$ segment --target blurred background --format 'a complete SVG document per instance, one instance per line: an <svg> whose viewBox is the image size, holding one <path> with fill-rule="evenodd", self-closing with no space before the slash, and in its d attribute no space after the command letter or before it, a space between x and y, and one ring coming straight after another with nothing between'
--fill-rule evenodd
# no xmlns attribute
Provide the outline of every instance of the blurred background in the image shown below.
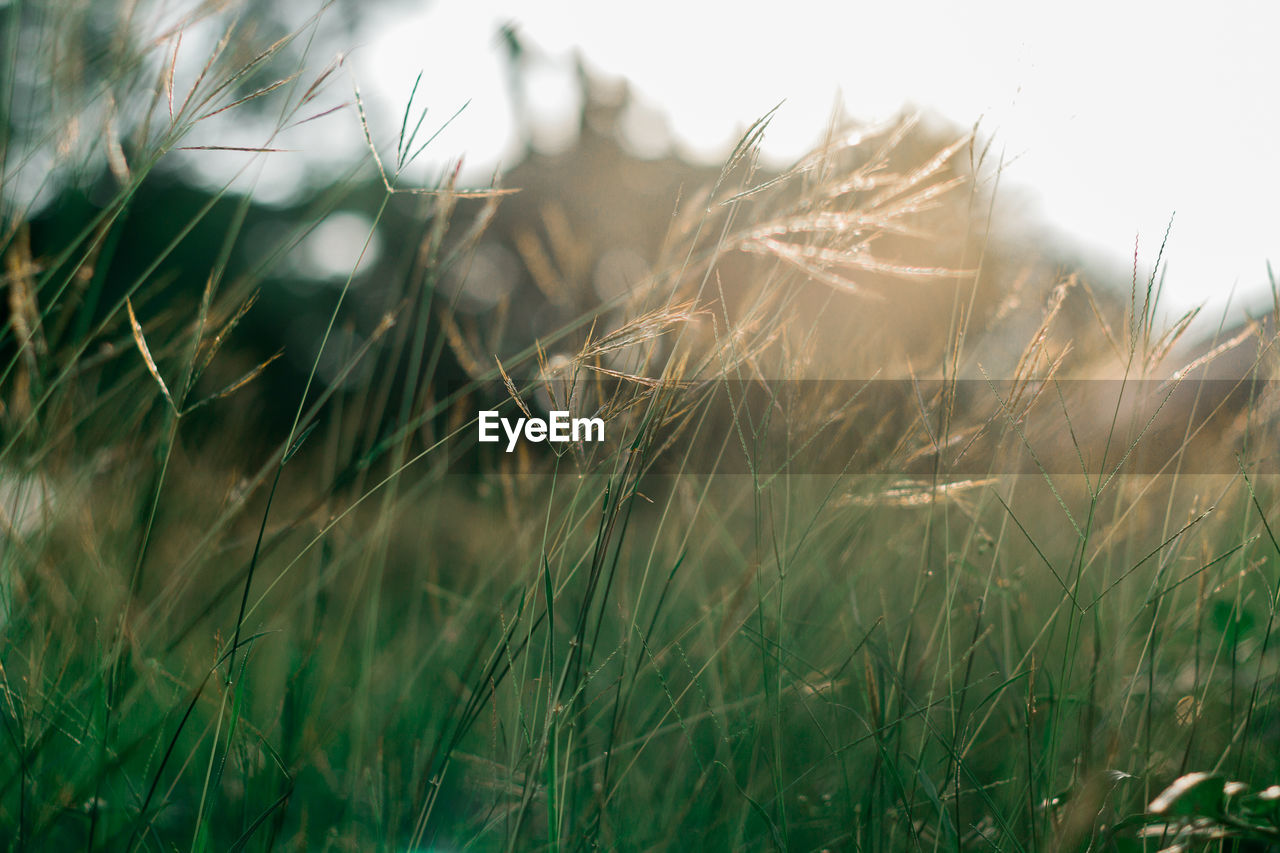
<svg viewBox="0 0 1280 853"><path fill-rule="evenodd" d="M582 3L445 3L389 9L360 23L370 49L353 53L353 63L394 102L419 68L426 68L445 109L471 98L473 105L441 147L468 154L475 168L517 159L523 115L529 115L534 146L547 149L569 144L576 105L567 57L578 54L603 73L628 79L634 100L624 123L626 144L643 157L671 151L698 162L717 163L745 126L779 102L783 104L763 144L775 166L793 161L816 143L833 106L860 120L884 119L911 107L929 111L993 139L1006 168L1001 187L1034 200L1033 215L1053 225L1062 239L1124 274L1132 262L1134 242L1154 251L1174 213L1166 291L1172 308L1207 302L1220 311L1234 288L1237 305L1257 305L1280 226L1280 213L1270 197L1280 182L1280 120L1273 109L1280 83L1267 66L1278 10L1266 3L1231 2L1206 10L1178 4L1084 2L1054 9L1013 2L834 3L809 0L793 3L693 4L663 1L622 13L613 5ZM515 93L503 78L504 48L490 34L506 25L522 38L525 82Z"/></svg>
<svg viewBox="0 0 1280 853"><path fill-rule="evenodd" d="M625 11L574 3L449 2L97 3L65 0L7 5L0 17L13 60L6 64L3 201L11 263L37 270L38 349L66 349L95 327L128 350L120 301L130 292L150 334L175 341L209 281L227 281L227 301L255 299L210 381L232 382L259 363L280 356L260 377L261 401L236 416L285 424L313 364L320 382L341 392L366 389L375 375L407 376L404 362L352 358L418 290L427 293L421 350L442 385L472 379L540 345L551 360L570 356L592 322L613 323L628 295L663 272L682 214L695 210L739 139L764 117L751 151L764 180L786 173L837 128L873 139L909 116L915 123L897 143L903 169L962 139L946 172L970 188L938 201L911 247L881 240L897 270L860 276L872 299L841 292L826 315L838 338L859 339L855 352L829 355L842 378L935 363L959 292L988 336L982 364L960 365L970 378L1011 369L1036 313L1066 274L1085 284L1063 303L1067 338L1095 331L1099 305L1117 312L1150 281L1157 291L1151 322L1175 325L1186 364L1272 308L1268 261L1280 216L1268 190L1280 181L1279 120L1266 107L1280 86L1264 67L1270 9L1233 3L1209 15L1088 3L1049 15L1010 3L826 4L657 4ZM902 274L907 268L960 269L982 267L973 294L955 290L958 279ZM744 261L725 258L726 276L742 278ZM1249 369L1247 346L1239 364L1222 360L1226 374ZM72 235L88 249L67 254Z"/></svg>
<svg viewBox="0 0 1280 853"><path fill-rule="evenodd" d="M462 182L481 185L538 155L565 154L578 143L584 104L583 67L602 84L627 87L614 122L604 129L630 158L717 167L745 127L781 103L762 144L766 162L776 169L793 162L818 141L835 109L865 123L890 119L905 110L919 110L965 129L976 127L1003 165L1000 204L1050 228L1054 240L1125 282L1135 255L1152 258L1173 219L1166 253L1165 305L1172 311L1206 302L1202 323L1229 307L1255 309L1267 302L1267 266L1280 225L1273 189L1280 184L1280 120L1272 109L1280 84L1267 66L1277 13L1273 5L1236 0L1207 11L1186 5L1085 2L1051 12L1013 2L876 4L798 3L653 3L631 8L576 2L377 2L328 6L308 41L291 46L321 64L343 51L344 79L330 82L335 101L349 101L353 82L361 88L372 132L384 142L399 127L412 91L414 109L428 109L423 136L439 132L403 179L432 184L447 165L463 157ZM280 205L294 204L367 150L359 125L346 109L323 122L277 138L281 152L251 171L255 200ZM168 162L183 183L210 189L244 166L241 158L204 150ZM4 194L8 203L36 198L46 207L61 185L32 168L15 172L11 150ZM260 146L264 128L246 122L243 110L199 129L206 144ZM255 7L257 26L282 35L317 13L317 3L279 2ZM176 81L193 80L219 29L211 20L188 35L176 58ZM129 25L142 47L164 29L163 19L181 20L193 6L171 3L150 7ZM317 241L331 248L307 268L343 267L341 233L359 221L338 218ZM53 110L21 110L22 89L10 107L11 122L56 121L76 91L64 84ZM85 40L121 38L111 3L86 15ZM14 4L29 21L79 4ZM10 68L34 99L43 97L34 66ZM87 48L88 44L49 47L50 61Z"/></svg>

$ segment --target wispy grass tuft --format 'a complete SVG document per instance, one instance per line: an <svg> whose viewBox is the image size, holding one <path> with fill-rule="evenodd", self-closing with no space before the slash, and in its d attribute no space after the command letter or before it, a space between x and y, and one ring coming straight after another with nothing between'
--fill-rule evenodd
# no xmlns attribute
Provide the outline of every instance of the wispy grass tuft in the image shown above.
<svg viewBox="0 0 1280 853"><path fill-rule="evenodd" d="M397 129L371 122L359 91L335 107L327 91L347 82L345 59L310 68L316 17L291 33L250 37L250 20L204 5L123 49L42 128L9 128L4 165L5 323L0 340L0 835L12 849L905 849L1092 850L1261 849L1277 840L1277 560L1270 377L1274 323L1257 322L1189 352L1193 313L1161 323L1162 246L1146 276L1138 253L1128 300L1079 275L1056 276L1002 244L990 145L906 121L872 129L834 125L820 149L777 174L759 167L769 115L748 129L719 174L682 192L659 250L625 292L595 299L573 285L574 223L545 207L549 251L530 228L514 238L535 298L561 313L544 329L516 296L474 313L445 284L469 269L516 186L460 187L456 165L422 186L409 173L436 133L425 114L427 80L416 80ZM271 232L242 182L323 118L365 140L367 158L316 195L297 228ZM306 236L331 213L359 200L371 214L350 273L301 297L278 284ZM606 419L607 442L505 452L476 442L476 411L492 406L515 418L557 408ZM146 244L133 229L156 224L139 200L174 161L230 149L253 155ZM76 167L97 172L92 211L76 228L50 228L41 207ZM1228 394L1208 396L1205 371L1252 347L1255 356ZM247 114L270 115L258 145L220 138L214 129ZM377 236L395 227L405 244L369 276ZM10 3L10 34L54 28ZM195 241L215 246L197 271L177 262ZM216 29L205 57L188 66L196 28ZM76 148L93 117L105 143L95 155ZM316 320L302 343L283 327L291 313ZM814 470L815 452L847 449L831 466Z"/></svg>

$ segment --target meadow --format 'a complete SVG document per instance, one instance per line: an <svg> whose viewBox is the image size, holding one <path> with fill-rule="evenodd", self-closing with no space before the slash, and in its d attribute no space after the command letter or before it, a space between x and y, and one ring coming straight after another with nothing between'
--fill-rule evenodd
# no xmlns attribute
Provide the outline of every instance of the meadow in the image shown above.
<svg viewBox="0 0 1280 853"><path fill-rule="evenodd" d="M909 120L874 128L838 121L812 154L781 172L758 164L765 115L703 184L680 185L644 265L607 291L591 290L592 254L552 205L522 232L501 218L524 188L511 181L463 188L449 169L425 181L413 168L431 133L411 99L400 127L375 127L340 61L313 67L310 25L279 36L209 11L123 47L105 36L79 66L30 46L97 19L27 14L17 2L4 10L10 67L54 70L7 75L4 316L0 350L0 838L8 850L1099 850L1261 850L1280 848L1280 729L1274 400L1269 382L1274 324L1221 322L1209 340L1160 306L1161 245L1135 257L1132 279L1115 285L1031 252L1000 215L1002 163L981 136ZM243 177L271 164L279 137L328 122L360 134L365 156L285 213L257 204ZM360 255L394 232L373 272L356 264L316 293L282 286L309 234L354 205L367 213ZM244 113L270 122L239 173L181 207L146 201L190 157L227 155L206 132ZM605 421L604 443L482 446L477 413L533 417L554 409ZM478 304L495 266L485 240L508 226L528 285ZM67 101L47 125L19 115L33 85ZM1215 366L1240 355L1227 393L1198 403ZM288 334L287 317L320 310L308 339ZM182 35L206 52L188 75L178 61ZM626 193L604 194L625 222ZM36 204L42 180L55 203Z"/></svg>

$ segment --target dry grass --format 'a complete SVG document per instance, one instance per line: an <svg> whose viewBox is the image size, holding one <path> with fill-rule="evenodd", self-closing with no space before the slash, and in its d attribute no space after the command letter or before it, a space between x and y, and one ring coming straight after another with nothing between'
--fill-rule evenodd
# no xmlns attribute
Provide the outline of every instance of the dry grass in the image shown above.
<svg viewBox="0 0 1280 853"><path fill-rule="evenodd" d="M384 318L319 373L324 348L337 347L355 270L335 301L303 387L291 388L286 429L250 415L274 366L237 354L237 338L274 261L224 280L244 216L213 236L200 226L215 203L245 210L251 202L225 192L178 227L175 240L216 238L226 248L184 302L157 255L116 296L99 288L133 196L156 168L211 120L267 103L281 118L256 149L265 157L282 129L329 111L320 94L342 76L337 64L307 74L304 31L237 54L254 40L229 30L194 80L180 86L179 38L199 17L146 41L78 105L105 109L112 195L90 227L34 248L27 238L32 212L7 198L2 442L0 463L0 834L12 849L971 849L1031 850L1262 849L1276 838L1276 551L1268 443L1274 436L1269 385L1214 399L1215 417L1183 401L1206 362L1176 360L1186 323L1158 326L1158 268L1123 303L1002 246L994 199L999 167L972 138L939 140L908 122L880 129L834 128L824 146L780 175L757 168L762 119L700 195L688 189L647 276L610 301L579 302L563 280L571 249L526 251L544 291L577 314L522 348L502 344L503 306L478 323L435 285L466 263L503 203L498 192L459 188L449 175L421 194L403 177L418 147L410 108L392 147L358 107L344 113L368 142L378 196L375 228L408 197L421 239L382 293ZM606 444L486 454L475 447L475 409L498 398L508 410L561 406L608 418ZM6 155L6 185L26 185L44 140ZM1274 358L1261 326L1208 351L1257 346L1259 376ZM258 82L253 73L285 56L299 67ZM1152 452L1153 409L1172 430ZM478 195L481 213L464 220L458 199ZM110 110L150 100L131 123ZM451 356L467 379L449 382L442 366Z"/></svg>

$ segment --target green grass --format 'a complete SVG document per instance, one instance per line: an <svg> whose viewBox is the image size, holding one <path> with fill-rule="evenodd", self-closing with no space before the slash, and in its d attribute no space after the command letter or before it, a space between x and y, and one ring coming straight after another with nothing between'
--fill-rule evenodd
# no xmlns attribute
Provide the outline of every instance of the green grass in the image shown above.
<svg viewBox="0 0 1280 853"><path fill-rule="evenodd" d="M1269 477L1252 472L1274 438L1265 397L1251 404L1220 440L1241 462L1213 476L1182 475L1180 454L1158 475L1129 473L1128 447L1141 446L1143 427L1112 398L1087 411L1059 409L1050 379L1108 371L1163 380L1176 368L1158 322L1158 264L1125 304L1101 298L1093 333L1062 335L1068 287L1013 309L1015 324L997 324L1010 283L988 230L996 168L965 142L913 153L918 137L905 125L853 146L834 141L775 182L754 168L762 122L749 130L704 200L683 203L651 276L610 305L583 305L573 323L538 331L538 345L484 351L442 283L465 266L500 195L482 190L474 203L447 179L423 193L405 178L421 140L411 105L398 132L369 125L357 94L345 115L367 137L372 157L331 191L335 198L376 173L375 219L412 212L419 239L383 287L386 316L352 352L338 352L339 374L371 363L370 380L347 388L311 369L285 402L286 426L253 415L270 371L245 355L237 328L298 233L244 274L227 275L252 198L228 190L173 226L173 242L122 283L110 275L135 193L212 112L259 108L287 124L305 118L331 70L254 82L254 69L277 58L306 63L307 29L288 41L216 55L188 97L163 70L177 31L102 82L156 105L111 165L116 187L90 226L32 250L23 208L7 208L0 463L0 837L11 850L899 849L1050 850L1267 849L1280 831L1271 784L1280 780L1276 685L1277 507ZM1102 426L1108 451L1075 471L1009 476L995 454L990 477L953 477L943 452L931 478L907 482L889 474L914 455L985 432L1015 455L1041 439L1009 412L956 399L957 379L982 380L984 369L1042 392L1033 405L1062 427ZM942 380L844 470L791 470L787 452L849 427L841 401L813 399L790 380L908 375ZM504 386L514 395L561 394L577 412L606 411L610 442L565 453L482 454L475 446L475 410ZM169 271L186 239L219 245L212 269ZM764 411L735 410L719 395L754 387L776 395ZM893 301L902 281L929 283L935 298L920 308ZM336 346L349 279L319 346ZM716 474L715 458L748 460L744 474ZM214 236L203 225L214 210L232 212ZM11 146L5 179L30 167ZM446 381L451 362L471 370L464 383ZM925 336L895 313L927 317ZM321 201L308 228L337 205Z"/></svg>

